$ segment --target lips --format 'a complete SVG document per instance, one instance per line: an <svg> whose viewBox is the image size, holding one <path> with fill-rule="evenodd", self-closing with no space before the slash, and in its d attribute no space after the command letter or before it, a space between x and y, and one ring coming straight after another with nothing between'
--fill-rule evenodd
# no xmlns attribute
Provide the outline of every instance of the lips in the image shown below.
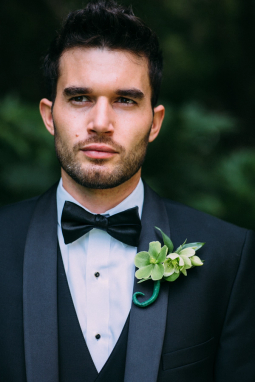
<svg viewBox="0 0 255 382"><path fill-rule="evenodd" d="M98 159L104 159L112 157L118 153L111 147L106 145L98 144L94 144L86 146L80 150L83 151L85 155L91 158Z"/></svg>

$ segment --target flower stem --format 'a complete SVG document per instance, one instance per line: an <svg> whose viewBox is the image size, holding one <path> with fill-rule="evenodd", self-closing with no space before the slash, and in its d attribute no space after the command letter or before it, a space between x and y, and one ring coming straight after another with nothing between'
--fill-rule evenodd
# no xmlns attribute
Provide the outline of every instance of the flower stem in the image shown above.
<svg viewBox="0 0 255 382"><path fill-rule="evenodd" d="M146 301L142 302L139 302L137 298L139 296L144 296L144 293L140 292L137 292L133 294L133 300L134 304L138 306L143 308L148 306L154 302L157 298L160 290L160 280L156 280L158 281L154 281L154 285L153 292L152 296Z"/></svg>

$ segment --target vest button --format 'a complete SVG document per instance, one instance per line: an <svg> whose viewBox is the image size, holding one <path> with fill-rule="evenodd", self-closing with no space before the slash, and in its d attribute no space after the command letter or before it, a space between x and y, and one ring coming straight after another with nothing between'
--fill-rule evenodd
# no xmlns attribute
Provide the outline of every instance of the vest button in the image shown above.
<svg viewBox="0 0 255 382"><path fill-rule="evenodd" d="M100 275L100 274L101 273L97 272L94 274L97 279Z"/></svg>
<svg viewBox="0 0 255 382"><path fill-rule="evenodd" d="M100 334L96 334L95 338L98 340L102 337L101 336Z"/></svg>

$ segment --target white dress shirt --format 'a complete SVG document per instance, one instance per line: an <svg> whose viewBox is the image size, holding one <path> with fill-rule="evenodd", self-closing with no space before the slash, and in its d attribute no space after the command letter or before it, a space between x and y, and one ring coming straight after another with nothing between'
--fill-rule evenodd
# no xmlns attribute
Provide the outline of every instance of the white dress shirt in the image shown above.
<svg viewBox="0 0 255 382"><path fill-rule="evenodd" d="M58 239L71 295L82 332L96 368L98 372L102 369L113 349L120 335L131 308L135 268L134 263L134 258L137 252L137 248L124 244L110 236L107 232L98 229L94 229L72 243L65 245L61 228L61 216L65 201L72 201L83 208L63 187L61 179L57 189L58 231ZM115 207L107 211L103 215L112 215L133 207L138 206L141 219L144 196L144 188L141 178L136 188L128 197Z"/></svg>

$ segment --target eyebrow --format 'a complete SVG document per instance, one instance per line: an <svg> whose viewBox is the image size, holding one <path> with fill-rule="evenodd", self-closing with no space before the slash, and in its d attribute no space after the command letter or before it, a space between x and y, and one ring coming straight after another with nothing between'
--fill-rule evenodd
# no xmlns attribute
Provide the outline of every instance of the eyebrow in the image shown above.
<svg viewBox="0 0 255 382"><path fill-rule="evenodd" d="M117 95L123 97L129 97L141 100L142 99L144 98L144 94L141 90L134 88L130 88L132 89L117 89L116 92Z"/></svg>
<svg viewBox="0 0 255 382"><path fill-rule="evenodd" d="M129 97L140 100L144 98L144 93L140 90L136 88L131 88L129 89L117 89L115 92L116 95L123 97ZM65 96L69 97L71 96L75 96L83 94L89 94L93 93L93 92L92 88L86 87L78 87L73 86L65 88L63 92Z"/></svg>
<svg viewBox="0 0 255 382"><path fill-rule="evenodd" d="M74 96L84 94L88 94L92 93L92 89L87 87L66 87L63 92L65 96Z"/></svg>

